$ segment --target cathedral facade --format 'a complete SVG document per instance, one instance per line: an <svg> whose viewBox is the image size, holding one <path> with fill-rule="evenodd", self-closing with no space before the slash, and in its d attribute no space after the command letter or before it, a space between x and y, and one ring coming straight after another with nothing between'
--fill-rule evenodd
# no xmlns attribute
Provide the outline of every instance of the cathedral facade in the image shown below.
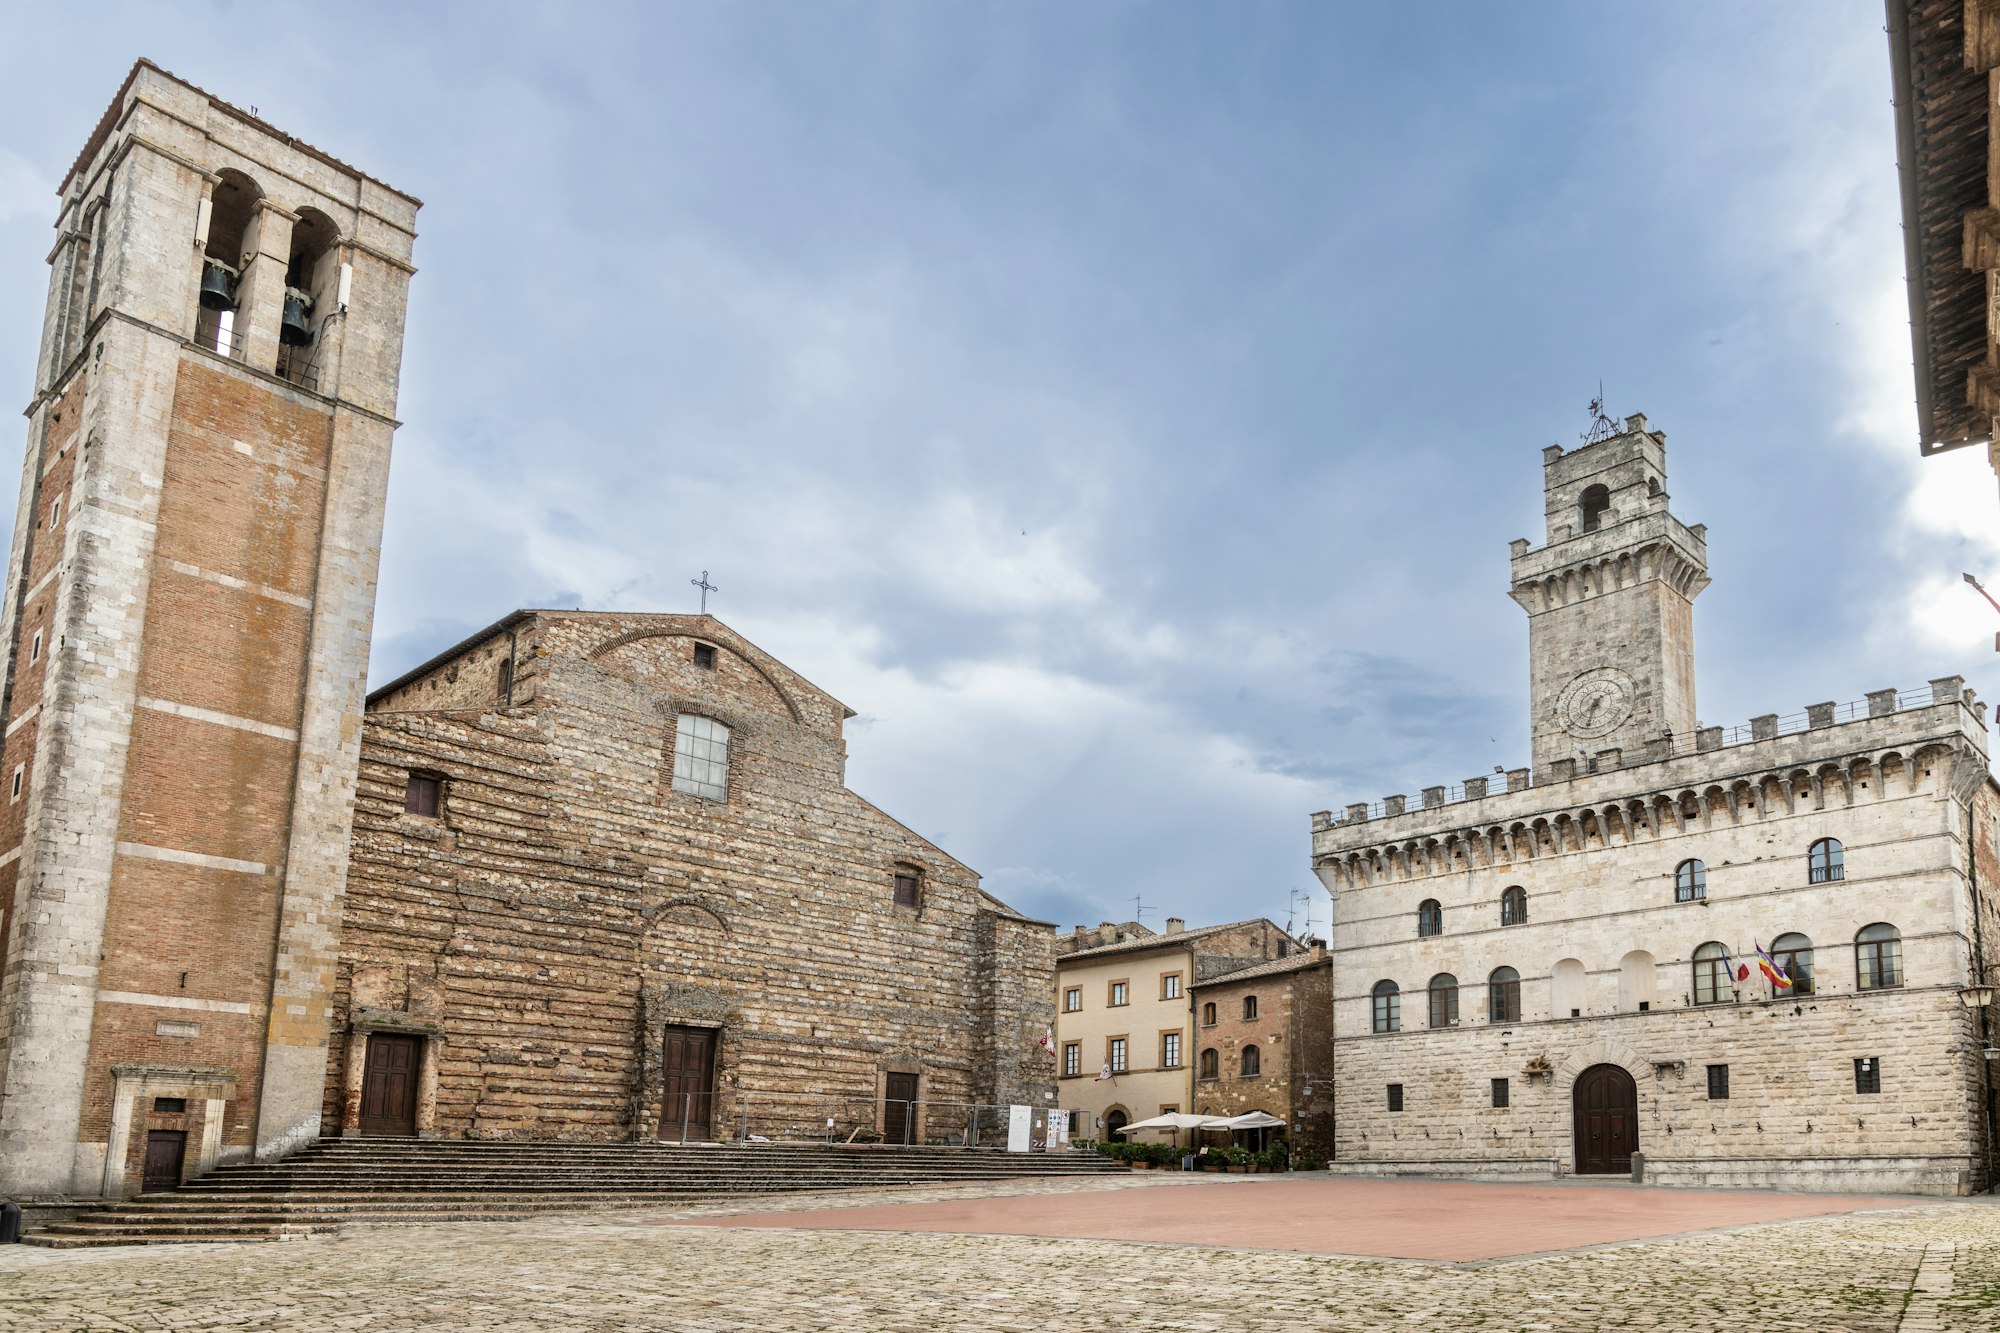
<svg viewBox="0 0 2000 1333"><path fill-rule="evenodd" d="M1545 450L1546 543L1513 542L1511 595L1529 615L1533 766L1312 816L1313 866L1333 899L1335 1073L1339 1169L1450 1174L1630 1174L1663 1183L1967 1193L1993 1184L1996 1059L1992 979L2000 942L1994 894L2000 863L2000 790L1988 772L1985 707L1957 676L1729 728L1700 726L1695 710L1692 601L1708 583L1705 532L1670 512L1663 435L1634 416L1577 450Z"/></svg>

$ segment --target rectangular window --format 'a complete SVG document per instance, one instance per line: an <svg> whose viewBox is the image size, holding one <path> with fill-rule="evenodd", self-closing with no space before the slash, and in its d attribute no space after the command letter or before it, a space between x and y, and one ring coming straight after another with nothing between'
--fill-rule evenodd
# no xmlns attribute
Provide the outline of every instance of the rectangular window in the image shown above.
<svg viewBox="0 0 2000 1333"><path fill-rule="evenodd" d="M1177 1069L1181 1067L1182 1033L1177 1031L1161 1034L1160 1067L1164 1069Z"/></svg>
<svg viewBox="0 0 2000 1333"><path fill-rule="evenodd" d="M43 638L43 632L39 629L34 632L31 641L30 663L37 662L40 656Z"/></svg>
<svg viewBox="0 0 2000 1333"><path fill-rule="evenodd" d="M1708 1098L1712 1100L1729 1099L1729 1068L1727 1064L1711 1064L1706 1067Z"/></svg>
<svg viewBox="0 0 2000 1333"><path fill-rule="evenodd" d="M1182 994L1182 973L1177 972L1162 975L1161 998L1164 1000L1174 1000L1180 998Z"/></svg>
<svg viewBox="0 0 2000 1333"><path fill-rule="evenodd" d="M1504 1108L1510 1107L1508 1078L1501 1077L1491 1079L1491 1094L1493 1108Z"/></svg>
<svg viewBox="0 0 2000 1333"><path fill-rule="evenodd" d="M1175 1114L1179 1112L1178 1104L1161 1104L1158 1114L1164 1115Z"/></svg>
<svg viewBox="0 0 2000 1333"><path fill-rule="evenodd" d="M1108 1004L1112 1007L1121 1007L1129 1004L1129 983L1124 980L1109 982L1108 993Z"/></svg>
<svg viewBox="0 0 2000 1333"><path fill-rule="evenodd" d="M1113 1073L1121 1073L1127 1071L1127 1039L1123 1037L1108 1038L1107 1049L1108 1062Z"/></svg>
<svg viewBox="0 0 2000 1333"><path fill-rule="evenodd" d="M720 801L726 799L730 730L728 726L711 718L682 713L677 719L672 787L676 791Z"/></svg>
<svg viewBox="0 0 2000 1333"><path fill-rule="evenodd" d="M915 908L918 904L918 877L914 874L900 872L894 875L894 902L898 906Z"/></svg>
<svg viewBox="0 0 2000 1333"><path fill-rule="evenodd" d="M695 643L693 653L693 660L696 667L708 670L714 670L716 663L716 650L712 645Z"/></svg>
<svg viewBox="0 0 2000 1333"><path fill-rule="evenodd" d="M51 529L61 524L63 504L63 499L62 495L57 495L52 502L50 523Z"/></svg>
<svg viewBox="0 0 2000 1333"><path fill-rule="evenodd" d="M1067 988L1065 991L1064 1012L1080 1012L1082 1008L1082 988Z"/></svg>
<svg viewBox="0 0 2000 1333"><path fill-rule="evenodd" d="M1404 1100L1403 1096L1404 1088L1400 1083L1387 1084L1387 1109L1392 1112L1399 1112L1403 1110Z"/></svg>
<svg viewBox="0 0 2000 1333"><path fill-rule="evenodd" d="M1639 1001L1638 1008L1638 1012L1650 1012L1650 1001Z"/></svg>
<svg viewBox="0 0 2000 1333"><path fill-rule="evenodd" d="M439 812L441 789L441 781L437 776L412 773L408 777L406 788L405 813L427 818L436 818Z"/></svg>
<svg viewBox="0 0 2000 1333"><path fill-rule="evenodd" d="M187 1099L178 1097L156 1097L153 1101L153 1112L160 1114L184 1114L187 1109Z"/></svg>
<svg viewBox="0 0 2000 1333"><path fill-rule="evenodd" d="M1880 1090L1880 1070L1879 1059L1874 1057L1863 1057L1854 1059L1855 1087L1857 1093L1868 1094L1878 1094Z"/></svg>
<svg viewBox="0 0 2000 1333"><path fill-rule="evenodd" d="M1070 1042L1064 1044L1063 1053L1063 1071L1065 1076L1077 1076L1081 1074L1081 1042Z"/></svg>
<svg viewBox="0 0 2000 1333"><path fill-rule="evenodd" d="M11 784L10 801L18 801L21 797L24 778L24 765L17 765L11 777Z"/></svg>

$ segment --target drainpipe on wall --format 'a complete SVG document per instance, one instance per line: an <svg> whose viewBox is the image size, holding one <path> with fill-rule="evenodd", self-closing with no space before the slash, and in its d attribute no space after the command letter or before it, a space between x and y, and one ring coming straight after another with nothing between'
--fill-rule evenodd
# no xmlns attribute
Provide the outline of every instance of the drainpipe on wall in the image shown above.
<svg viewBox="0 0 2000 1333"><path fill-rule="evenodd" d="M1978 1010L1982 1096L1981 1114L1985 1129L1985 1151L1988 1175L1987 1193L2000 1192L2000 1179L1996 1179L1996 1162L2000 1162L2000 1144L1996 1144L1996 1134L2000 1134L1994 1115L1993 1076L1994 1061L1987 1059L1985 1052L1992 1048L1991 1005L1981 1005ZM1978 824L1974 815L1977 791L1965 801L1968 883L1971 905L1973 945L1972 970L1974 984L1987 985L1983 938L1981 895L1977 867Z"/></svg>

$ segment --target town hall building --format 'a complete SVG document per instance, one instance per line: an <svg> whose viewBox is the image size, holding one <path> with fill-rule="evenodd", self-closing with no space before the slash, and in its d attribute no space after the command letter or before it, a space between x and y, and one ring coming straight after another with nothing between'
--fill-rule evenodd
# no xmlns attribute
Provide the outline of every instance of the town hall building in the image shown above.
<svg viewBox="0 0 2000 1333"><path fill-rule="evenodd" d="M1337 1167L1367 1173L1622 1174L1662 1183L1964 1194L1993 1185L2000 1045L1991 984L2000 954L2000 792L1988 770L1986 706L1955 676L1728 728L1703 725L1696 714L1692 603L1708 582L1705 530L1670 511L1663 434L1636 416L1601 426L1581 448L1545 450L1546 543L1513 542L1511 595L1528 615L1533 766L1312 816L1313 868L1331 894Z"/></svg>

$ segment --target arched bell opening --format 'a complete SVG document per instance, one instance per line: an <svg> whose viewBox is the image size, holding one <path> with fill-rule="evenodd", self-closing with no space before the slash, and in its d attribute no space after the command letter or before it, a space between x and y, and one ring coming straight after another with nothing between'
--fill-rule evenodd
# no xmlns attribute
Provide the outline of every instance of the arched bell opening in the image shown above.
<svg viewBox="0 0 2000 1333"><path fill-rule="evenodd" d="M337 307L339 278L338 231L331 219L315 208L301 208L291 234L291 248L286 271L279 335L278 375L308 388L318 389L317 343L327 317Z"/></svg>
<svg viewBox="0 0 2000 1333"><path fill-rule="evenodd" d="M239 303L238 288L249 249L250 226L264 195L252 179L235 169L223 169L213 187L201 222L206 231L203 247L203 267L199 285L196 340L199 345L229 357L240 353L241 338L235 322Z"/></svg>

